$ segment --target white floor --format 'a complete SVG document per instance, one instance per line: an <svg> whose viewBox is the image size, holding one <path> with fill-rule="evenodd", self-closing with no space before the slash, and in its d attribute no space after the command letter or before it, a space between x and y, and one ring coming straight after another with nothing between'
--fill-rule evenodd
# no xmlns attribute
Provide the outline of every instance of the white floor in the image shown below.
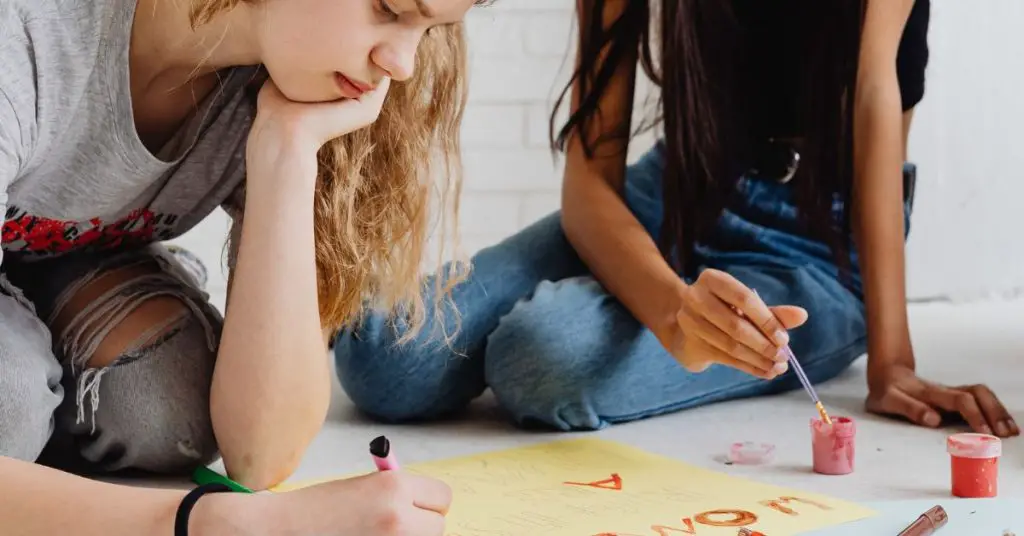
<svg viewBox="0 0 1024 536"><path fill-rule="evenodd" d="M852 415L859 423L856 473L841 477L827 477L811 473L807 422L813 411L803 390L776 397L732 402L613 427L593 434L634 445L694 464L774 484L809 490L858 501L949 498L948 457L945 451L945 436L956 429L930 430L866 414L861 410L866 392L863 359L844 375L820 387L820 395L832 414ZM998 393L1013 415L1024 425L1024 316L1024 301L959 305L935 304L911 306L912 335L921 375L950 384L985 383ZM363 419L339 391L327 425L311 447L295 478L304 480L368 470L367 442L377 434L388 434L405 464L556 439L568 434L523 432L505 423L489 395L478 401L471 415L461 421L415 426L385 426ZM1024 438L1005 441L1000 480L1000 497L1024 496ZM774 463L767 466L725 466L722 458L731 441L751 440L775 443L778 452Z"/></svg>

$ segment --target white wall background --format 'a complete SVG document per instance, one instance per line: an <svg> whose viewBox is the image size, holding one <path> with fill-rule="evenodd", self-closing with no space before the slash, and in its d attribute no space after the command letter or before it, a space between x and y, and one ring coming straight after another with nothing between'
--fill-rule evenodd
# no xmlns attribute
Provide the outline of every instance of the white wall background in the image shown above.
<svg viewBox="0 0 1024 536"><path fill-rule="evenodd" d="M1024 3L1019 0L985 0L983 9L978 3L959 0L933 0L930 40L932 52L925 100L917 111L911 142L911 158L920 166L917 205L908 253L908 289L911 299L973 299L1016 295L1024 289L1024 243L1019 240L1024 192L1024 152L1017 148L1024 140L1020 125L1024 119L1024 62L1024 35L1018 29L1024 17ZM464 126L466 181L463 204L461 241L469 252L494 243L558 207L561 166L547 149L547 119L551 104L568 76L567 53L571 41L573 0L498 0L493 6L474 10L468 20L472 58L470 103ZM198 252L211 267L211 292L221 295L224 284L221 256L227 226L226 217L219 211L178 242ZM632 152L641 153L651 142L649 137L638 141Z"/></svg>

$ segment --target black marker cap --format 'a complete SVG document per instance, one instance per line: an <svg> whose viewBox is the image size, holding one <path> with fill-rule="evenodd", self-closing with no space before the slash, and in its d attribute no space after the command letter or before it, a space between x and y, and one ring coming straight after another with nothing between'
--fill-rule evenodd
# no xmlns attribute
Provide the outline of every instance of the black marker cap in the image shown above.
<svg viewBox="0 0 1024 536"><path fill-rule="evenodd" d="M369 448L371 455L381 458L386 458L390 452L390 442L386 437L382 435L371 441Z"/></svg>

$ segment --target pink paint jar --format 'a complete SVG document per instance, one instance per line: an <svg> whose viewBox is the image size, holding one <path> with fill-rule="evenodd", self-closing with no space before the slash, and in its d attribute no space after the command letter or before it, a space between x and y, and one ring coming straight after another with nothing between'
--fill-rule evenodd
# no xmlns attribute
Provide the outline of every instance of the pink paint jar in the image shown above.
<svg viewBox="0 0 1024 536"><path fill-rule="evenodd" d="M951 435L947 439L947 450L951 457L951 494L963 498L975 498L996 497L998 489L998 462L1001 455L1001 441L998 437L986 434L964 433Z"/></svg>
<svg viewBox="0 0 1024 536"><path fill-rule="evenodd" d="M854 469L856 427L854 421L847 417L833 417L831 425L818 418L811 419L810 423L812 444L813 470L818 473L829 475L842 475L851 473Z"/></svg>

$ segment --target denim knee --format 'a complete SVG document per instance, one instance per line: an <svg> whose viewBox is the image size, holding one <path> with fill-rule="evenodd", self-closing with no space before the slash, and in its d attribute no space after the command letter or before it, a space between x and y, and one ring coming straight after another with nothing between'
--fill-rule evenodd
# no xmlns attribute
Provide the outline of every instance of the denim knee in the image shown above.
<svg viewBox="0 0 1024 536"><path fill-rule="evenodd" d="M520 425L539 425L565 430L599 429L605 426L591 403L592 397L602 390L611 387L613 371L605 370L603 352L610 338L617 336L615 326L608 326L608 307L620 307L592 277L578 277L555 282L542 282L531 299L521 301L504 317L489 339L485 360L486 381L505 411Z"/></svg>
<svg viewBox="0 0 1024 536"><path fill-rule="evenodd" d="M357 333L346 330L335 339L333 351L338 378L343 389L356 408L372 418L386 422L403 422L435 418L461 410L485 390L481 360L455 354L439 340L419 341L398 344L394 337L385 335L383 331L391 331L390 327L381 326L376 334L363 341Z"/></svg>

